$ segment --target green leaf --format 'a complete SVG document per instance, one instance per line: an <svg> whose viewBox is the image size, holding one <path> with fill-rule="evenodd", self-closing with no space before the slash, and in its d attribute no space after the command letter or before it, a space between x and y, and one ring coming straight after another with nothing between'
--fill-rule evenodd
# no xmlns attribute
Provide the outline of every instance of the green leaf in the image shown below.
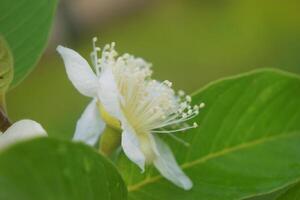
<svg viewBox="0 0 300 200"><path fill-rule="evenodd" d="M13 59L9 48L8 45L2 36L0 34L0 96L3 96L8 88L10 84L13 79Z"/></svg>
<svg viewBox="0 0 300 200"><path fill-rule="evenodd" d="M4 38L0 35L0 111L1 109L0 114L0 130L2 130L2 119L6 119L4 116L4 111L6 110L5 99L5 95L8 88L13 79L13 60L10 49L7 43Z"/></svg>
<svg viewBox="0 0 300 200"><path fill-rule="evenodd" d="M16 1L6 0L0 0L0 34L4 35L11 48L14 59L14 79L12 85L13 87L24 78L31 71L41 55L41 54L45 47L49 33L57 2L57 0L20 0Z"/></svg>
<svg viewBox="0 0 300 200"><path fill-rule="evenodd" d="M298 183L283 194L278 198L275 199L277 200L296 200L300 199L300 184Z"/></svg>
<svg viewBox="0 0 300 200"><path fill-rule="evenodd" d="M244 199L245 200L277 200L280 196L284 194L296 184L292 184L285 187L281 188L276 188L275 190L268 193L252 197Z"/></svg>
<svg viewBox="0 0 300 200"><path fill-rule="evenodd" d="M189 148L166 136L165 140L170 144L178 161L189 177L193 180L194 186L191 191L185 191L175 186L159 175L155 170L151 169L142 175L134 164L130 163L126 157L122 156L118 161L118 165L128 186L130 199L156 200L165 199L177 200L181 199L190 200L194 199L217 200L225 200L240 199L257 195L273 192L300 180L300 77L279 71L267 70L262 70L215 82L194 95L193 103L205 102L206 106L195 120L201 125L197 128L185 133L176 134L190 144Z"/></svg>
<svg viewBox="0 0 300 200"><path fill-rule="evenodd" d="M98 199L113 200L123 200L127 199L127 191L121 178L114 166L103 157L88 146L78 143L74 143L45 138L40 138L24 143L18 144L0 154L0 199L19 200L94 200Z"/></svg>

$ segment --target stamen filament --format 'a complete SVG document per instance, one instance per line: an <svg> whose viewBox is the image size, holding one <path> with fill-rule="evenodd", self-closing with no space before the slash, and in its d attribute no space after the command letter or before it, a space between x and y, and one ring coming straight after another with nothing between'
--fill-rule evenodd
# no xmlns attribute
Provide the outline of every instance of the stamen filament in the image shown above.
<svg viewBox="0 0 300 200"><path fill-rule="evenodd" d="M187 142L173 134L169 133L167 133L168 135L169 136L176 141L182 144L187 147L191 146L189 145L191 144Z"/></svg>

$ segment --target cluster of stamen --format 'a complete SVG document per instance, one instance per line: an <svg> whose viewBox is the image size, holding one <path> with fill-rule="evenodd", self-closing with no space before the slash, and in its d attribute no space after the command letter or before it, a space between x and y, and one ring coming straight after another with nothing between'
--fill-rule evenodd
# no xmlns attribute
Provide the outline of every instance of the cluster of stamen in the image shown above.
<svg viewBox="0 0 300 200"><path fill-rule="evenodd" d="M156 99L158 106L154 108L156 108L155 112L161 111L160 120L159 120L152 124L151 131L153 133L171 133L188 130L188 129L195 128L199 125L195 121L192 125L188 125L186 122L195 117L199 114L199 110L204 107L204 103L197 105L191 106L192 97L188 95L185 95L183 91L179 91L176 96L174 93L174 90L171 88L172 84L170 81L165 81L161 83L168 87L160 87L163 89L160 93L161 98Z"/></svg>
<svg viewBox="0 0 300 200"><path fill-rule="evenodd" d="M179 90L176 95L172 87L172 83L168 80L161 82L151 79L152 72L151 69L151 65L142 59L126 54L119 56L115 50L115 43L108 44L103 48L101 58L98 59L98 53L101 49L95 45L97 38L93 38L93 51L91 54L92 61L98 76L105 67L111 67L120 92L124 99L122 107L125 114L131 124L135 129L137 133L172 133L187 130L199 126L195 121L191 126L187 124L188 121L198 115L200 109L204 107L204 103L197 105L191 106L192 97Z"/></svg>

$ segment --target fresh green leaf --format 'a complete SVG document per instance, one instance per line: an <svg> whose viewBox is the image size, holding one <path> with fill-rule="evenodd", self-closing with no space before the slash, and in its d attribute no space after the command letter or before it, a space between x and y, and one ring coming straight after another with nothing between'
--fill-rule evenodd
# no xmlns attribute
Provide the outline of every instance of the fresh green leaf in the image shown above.
<svg viewBox="0 0 300 200"><path fill-rule="evenodd" d="M9 48L8 45L2 36L0 34L0 96L3 96L8 88L13 78L13 59Z"/></svg>
<svg viewBox="0 0 300 200"><path fill-rule="evenodd" d="M74 143L45 138L40 138L24 143L18 144L0 154L0 199L11 200L94 200L98 199L113 200L123 200L127 199L127 191L121 178L114 166L103 157L88 146L78 143Z"/></svg>
<svg viewBox="0 0 300 200"><path fill-rule="evenodd" d="M282 188L277 188L273 191L271 191L268 193L252 197L244 199L245 200L278 200L279 197L284 194L296 184L292 184Z"/></svg>
<svg viewBox="0 0 300 200"><path fill-rule="evenodd" d="M197 128L185 133L176 134L190 144L189 148L165 135L165 139L170 145L178 161L189 177L193 180L194 186L190 191L185 191L175 186L163 178L154 170L148 170L142 175L137 167L129 162L127 158L123 156L118 160L118 165L128 186L130 199L156 200L169 199L177 200L181 199L190 200L194 199L217 200L226 200L241 199L276 191L300 180L300 78L295 75L278 71L268 70L262 70L215 82L194 95L193 103L205 102L206 106L195 120L201 125Z"/></svg>
<svg viewBox="0 0 300 200"><path fill-rule="evenodd" d="M8 88L13 79L13 60L10 49L7 43L4 38L0 35L0 130L2 130L2 125L6 123L3 123L3 119L5 122L7 118L5 117L4 113L6 110L5 99L5 95Z"/></svg>
<svg viewBox="0 0 300 200"><path fill-rule="evenodd" d="M299 183L295 185L288 190L279 197L275 199L277 200L296 200L300 199L300 185Z"/></svg>
<svg viewBox="0 0 300 200"><path fill-rule="evenodd" d="M57 2L57 0L20 0L16 1L6 0L0 0L0 34L3 34L11 48L15 63L14 70L14 79L12 85L13 87L24 78L31 71L38 60L46 44L52 22L53 17Z"/></svg>

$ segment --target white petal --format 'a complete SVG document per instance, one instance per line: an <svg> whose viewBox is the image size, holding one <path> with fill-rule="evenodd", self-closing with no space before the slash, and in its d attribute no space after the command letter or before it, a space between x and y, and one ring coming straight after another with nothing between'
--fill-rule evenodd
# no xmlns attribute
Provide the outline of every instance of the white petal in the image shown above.
<svg viewBox="0 0 300 200"><path fill-rule="evenodd" d="M39 123L36 122L31 120L25 119L27 120L21 120L15 123L10 127L1 135L0 136L0 149L1 149L5 148L14 143L34 138L36 137L47 136L46 132Z"/></svg>
<svg viewBox="0 0 300 200"><path fill-rule="evenodd" d="M187 190L191 189L193 185L191 181L184 173L180 167L177 163L170 149L165 142L162 141L158 136L154 136L158 150L160 155L154 162L155 166L158 170L164 177L172 182L176 185L186 190Z"/></svg>
<svg viewBox="0 0 300 200"><path fill-rule="evenodd" d="M57 49L64 61L65 66L67 74L69 78L77 90L82 94L86 96L92 97L96 97L98 88L99 86L98 78L90 67L87 61L78 54L78 53L71 49L63 47L64 46L58 46Z"/></svg>
<svg viewBox="0 0 300 200"><path fill-rule="evenodd" d="M111 115L121 121L124 117L124 116L122 112L120 104L122 99L121 95L119 91L111 68L107 67L102 70L99 80L100 84L100 89L98 94L98 98L99 98L106 111Z"/></svg>
<svg viewBox="0 0 300 200"><path fill-rule="evenodd" d="M133 129L131 127L124 123L122 123L122 127L123 131L122 136L122 146L123 150L128 158L133 162L139 166L142 171L143 173L144 171L145 161L145 157L140 148L140 144L138 139L135 135L135 133Z"/></svg>
<svg viewBox="0 0 300 200"><path fill-rule="evenodd" d="M98 100L94 99L89 104L84 111L77 123L75 133L73 139L73 140L77 141L81 141L92 146L94 146L96 143L100 135L103 131L105 127L105 124L101 118L97 107L97 101Z"/></svg>
<svg viewBox="0 0 300 200"><path fill-rule="evenodd" d="M160 153L156 144L155 136L152 134L147 134L147 135L149 139L150 144L153 152L156 156L160 156Z"/></svg>
<svg viewBox="0 0 300 200"><path fill-rule="evenodd" d="M143 134L138 134L138 138L140 143L140 148L142 151L144 155L146 160L148 163L152 163L157 156L159 156L159 152L156 146L155 141L155 140L152 134L146 133L141 133Z"/></svg>

